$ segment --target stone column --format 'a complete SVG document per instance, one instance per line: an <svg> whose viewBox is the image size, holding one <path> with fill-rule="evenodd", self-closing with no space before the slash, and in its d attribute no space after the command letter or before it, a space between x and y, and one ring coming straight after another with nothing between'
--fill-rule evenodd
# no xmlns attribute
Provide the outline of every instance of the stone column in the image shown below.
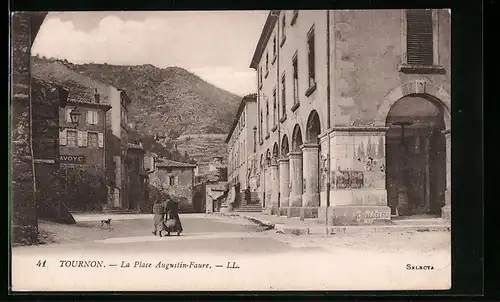
<svg viewBox="0 0 500 302"><path fill-rule="evenodd" d="M319 144L305 144L301 146L303 159L303 184L302 207L300 213L301 220L308 218L318 218L318 208L320 204L319 195L319 153L318 155L319 148Z"/></svg>
<svg viewBox="0 0 500 302"><path fill-rule="evenodd" d="M279 201L280 186L279 179L279 168L278 163L275 158L274 160L273 158L271 165L270 171L271 177L270 175L271 181L271 208L271 212L270 214L274 215L278 215Z"/></svg>
<svg viewBox="0 0 500 302"><path fill-rule="evenodd" d="M445 205L442 209L442 217L446 219L451 219L451 128L450 130L446 130L444 131L446 142L446 182L445 201Z"/></svg>
<svg viewBox="0 0 500 302"><path fill-rule="evenodd" d="M289 160L290 174L290 187L289 206L287 214L287 217L300 217L300 210L302 207L303 179L303 169L302 152L290 152Z"/></svg>
<svg viewBox="0 0 500 302"><path fill-rule="evenodd" d="M359 127L351 127L334 127L329 135L330 139L330 161L331 172L330 179L330 205L327 211L329 225L370 224L377 220L390 220L390 209L387 205L387 193L385 185L385 139L386 127L357 126Z"/></svg>
<svg viewBox="0 0 500 302"><path fill-rule="evenodd" d="M279 216L283 216L287 215L287 209L289 206L289 187L290 177L289 158L283 158L279 160L279 181L280 195Z"/></svg>

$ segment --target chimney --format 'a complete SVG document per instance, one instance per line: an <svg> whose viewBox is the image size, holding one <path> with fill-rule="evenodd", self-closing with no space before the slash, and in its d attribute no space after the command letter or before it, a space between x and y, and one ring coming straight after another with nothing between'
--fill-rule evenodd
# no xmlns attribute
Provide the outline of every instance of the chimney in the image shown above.
<svg viewBox="0 0 500 302"><path fill-rule="evenodd" d="M97 90L98 89L95 89L95 93L94 95L95 101L96 103L100 103L100 95Z"/></svg>

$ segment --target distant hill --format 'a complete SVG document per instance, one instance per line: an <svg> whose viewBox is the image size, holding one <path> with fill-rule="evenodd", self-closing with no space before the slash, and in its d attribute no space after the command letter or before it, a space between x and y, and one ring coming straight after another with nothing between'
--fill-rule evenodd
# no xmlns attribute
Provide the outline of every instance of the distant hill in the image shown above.
<svg viewBox="0 0 500 302"><path fill-rule="evenodd" d="M102 64L73 64L66 61L62 61L68 68L103 83L111 85L125 90L132 101L129 111L129 121L133 123L135 130L142 135L151 136L158 134L166 136L168 142L173 143L180 135L211 134L217 134L221 137L229 131L241 97L219 88L203 80L194 74L180 67L168 67L163 69L150 65L125 66ZM203 138L204 151L198 156L190 156L189 152L197 149L198 143L197 139L179 142L181 152L188 151L188 156L198 161L203 157L202 162L214 156L226 156L225 147L222 139L213 139L206 145L207 140ZM51 64L51 60L33 56L32 61L37 65Z"/></svg>

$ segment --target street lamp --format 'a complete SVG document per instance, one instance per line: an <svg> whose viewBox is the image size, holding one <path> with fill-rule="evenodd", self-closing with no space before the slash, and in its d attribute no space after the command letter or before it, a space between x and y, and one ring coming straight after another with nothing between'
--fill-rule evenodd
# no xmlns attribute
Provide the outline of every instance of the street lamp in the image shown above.
<svg viewBox="0 0 500 302"><path fill-rule="evenodd" d="M73 126L67 127L59 127L60 130L62 130L66 128L75 129L78 127L79 121L80 116L82 115L78 108L73 108L75 109L71 110L70 115L71 125Z"/></svg>

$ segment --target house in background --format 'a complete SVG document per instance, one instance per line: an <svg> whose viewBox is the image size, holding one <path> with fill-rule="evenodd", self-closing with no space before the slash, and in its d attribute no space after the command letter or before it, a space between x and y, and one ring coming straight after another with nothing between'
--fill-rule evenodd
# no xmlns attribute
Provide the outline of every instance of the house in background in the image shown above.
<svg viewBox="0 0 500 302"><path fill-rule="evenodd" d="M109 143L106 149L106 164L109 176L112 181L110 188L110 195L107 206L108 209L128 209L129 200L128 187L128 167L126 161L129 140L128 135L129 128L128 123L128 109L131 101L124 90L108 85L109 101L111 108L107 113L107 139Z"/></svg>
<svg viewBox="0 0 500 302"><path fill-rule="evenodd" d="M127 209L141 212L142 208L148 204L145 193L147 186L147 178L149 174L144 168L145 152L141 144L129 143L128 148L126 162L128 169L128 204L125 205Z"/></svg>
<svg viewBox="0 0 500 302"><path fill-rule="evenodd" d="M149 179L151 181L158 181L167 187L168 192L171 197L179 202L179 210L186 213L200 211L202 209L195 209L193 205L194 170L196 166L192 164L185 163L164 159L158 159L156 163L156 169L150 174Z"/></svg>
<svg viewBox="0 0 500 302"><path fill-rule="evenodd" d="M100 96L97 92L93 97L89 98L83 95L74 93L77 89L75 88L70 88L69 99L66 107L60 108L59 115L61 128L59 134L60 164L70 166L70 165L93 166L105 170L105 144L106 120L106 113L111 107L110 105L102 102ZM82 115L76 128L72 125L71 114L75 109Z"/></svg>

